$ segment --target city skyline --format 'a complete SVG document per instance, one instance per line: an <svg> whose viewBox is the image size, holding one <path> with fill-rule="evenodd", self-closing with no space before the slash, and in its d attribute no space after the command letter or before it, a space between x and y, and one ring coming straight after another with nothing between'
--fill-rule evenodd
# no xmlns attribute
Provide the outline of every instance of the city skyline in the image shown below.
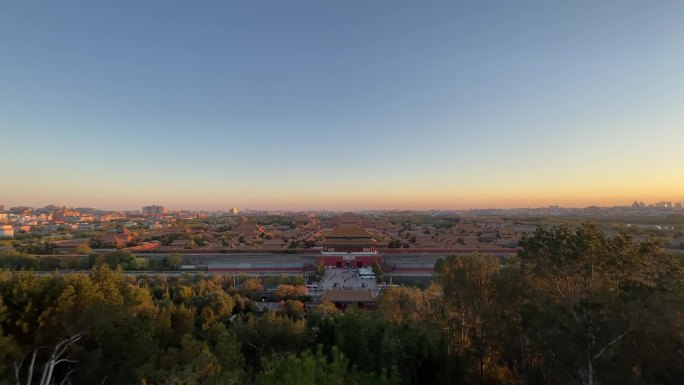
<svg viewBox="0 0 684 385"><path fill-rule="evenodd" d="M232 206L274 210L446 209L624 205L634 201L680 201L684 199L681 145L684 141L684 50L684 4L675 1L652 3L636 1L576 2L565 4L531 1L495 4L440 2L430 5L386 1L330 3L307 1L195 5L124 1L109 6L84 2L46 4L12 3L0 5L0 39L3 68L0 78L0 140L5 162L0 200L6 205L63 203L67 205L128 209L157 202L173 209L227 209Z"/></svg>
<svg viewBox="0 0 684 385"><path fill-rule="evenodd" d="M599 205L595 204L583 205L574 205L550 204L541 206L527 205L505 207L503 206L444 207L424 207L420 208L412 207L366 207L356 208L343 206L335 207L303 207L299 208L265 207L256 206L252 207L240 207L227 205L212 207L208 206L198 207L170 206L156 202L151 204L142 202L140 206L126 206L106 207L98 205L72 204L61 203L57 205L55 202L30 204L22 203L0 204L0 212L8 210L13 207L29 207L36 209L47 207L86 208L107 211L143 211L152 207L158 207L166 212L185 211L219 211L230 212L235 209L241 212L245 210L254 211L294 212L301 211L333 211L337 212L352 211L397 211L406 210L421 211L442 210L447 211L500 209L504 210L517 209L540 209L556 207L566 209L581 209L593 207L602 207L606 208L617 207L628 207L637 204L645 208L667 208L682 209L684 200L669 200L650 201L636 200L614 204ZM669 203L671 206L662 206Z"/></svg>

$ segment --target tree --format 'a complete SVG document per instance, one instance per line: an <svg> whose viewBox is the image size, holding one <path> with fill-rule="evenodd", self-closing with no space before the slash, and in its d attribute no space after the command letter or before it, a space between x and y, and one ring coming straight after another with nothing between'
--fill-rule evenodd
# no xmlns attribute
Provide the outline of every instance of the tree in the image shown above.
<svg viewBox="0 0 684 385"><path fill-rule="evenodd" d="M0 268L5 268L23 270L29 270L35 268L37 264L37 260L34 256L26 255L19 252L12 250L7 251L0 251Z"/></svg>
<svg viewBox="0 0 684 385"><path fill-rule="evenodd" d="M401 323L407 320L426 323L439 321L440 325L443 321L443 315L445 311L444 304L444 296L441 286L434 284L425 290L408 287L389 287L384 290L378 304L378 310L388 319L396 323Z"/></svg>
<svg viewBox="0 0 684 385"><path fill-rule="evenodd" d="M462 357L466 364L476 366L477 380L482 385L495 356L495 350L490 341L490 337L499 319L494 309L495 281L501 266L497 258L478 254L467 256L451 256L437 263L435 269L439 276L443 288L447 308L446 327L451 348Z"/></svg>
<svg viewBox="0 0 684 385"><path fill-rule="evenodd" d="M263 291L263 286L260 279L256 278L250 278L245 281L242 285L242 289L249 294L253 294L251 295L257 294Z"/></svg>
<svg viewBox="0 0 684 385"><path fill-rule="evenodd" d="M54 270L59 268L60 266L60 260L58 257L50 256L41 256L37 261L37 268L41 270Z"/></svg>
<svg viewBox="0 0 684 385"><path fill-rule="evenodd" d="M395 239L388 242L388 248L400 248L402 247L402 243L401 240L397 239Z"/></svg>
<svg viewBox="0 0 684 385"><path fill-rule="evenodd" d="M682 267L672 256L666 253L661 243L653 239L640 243L633 243L629 236L622 234L609 238L602 233L594 222L586 222L575 229L563 226L547 230L539 229L532 235L522 238L520 253L522 276L536 292L536 297L524 309L525 318L535 332L530 337L555 369L586 385L595 385L600 381L607 384L607 378L616 378L616 372L602 377L602 370L608 368L611 361L629 351L629 342L639 334L656 336L663 321L679 319L674 314L682 311Z"/></svg>
<svg viewBox="0 0 684 385"><path fill-rule="evenodd" d="M134 259L130 261L126 267L127 270L143 270L148 268L149 266L149 261L147 258L139 257L135 257Z"/></svg>
<svg viewBox="0 0 684 385"><path fill-rule="evenodd" d="M292 299L299 298L307 294L306 287L304 286L297 286L285 284L281 284L276 288L275 295L282 299Z"/></svg>
<svg viewBox="0 0 684 385"><path fill-rule="evenodd" d="M76 249L76 253L80 255L87 255L91 253L92 251L91 247L86 243L79 245Z"/></svg>
<svg viewBox="0 0 684 385"><path fill-rule="evenodd" d="M4 304L1 295L0 297L0 379L10 377L10 363L18 359L21 355L20 350L13 337L5 335L2 325L6 321L8 309Z"/></svg>
<svg viewBox="0 0 684 385"><path fill-rule="evenodd" d="M339 314L340 311L337 308L334 303L324 300L319 305L316 309L317 312L321 313L322 316L334 315Z"/></svg>
<svg viewBox="0 0 684 385"><path fill-rule="evenodd" d="M289 300L284 301L283 306L284 311L287 316L293 319L303 319L305 314L305 305L300 301L287 299Z"/></svg>
<svg viewBox="0 0 684 385"><path fill-rule="evenodd" d="M238 320L231 328L242 345L242 349L248 366L261 370L262 359L272 354L282 355L302 351L310 345L312 338L312 331L305 320L296 320L278 315L274 312L268 311L259 316L250 313L245 317Z"/></svg>
<svg viewBox="0 0 684 385"><path fill-rule="evenodd" d="M104 264L108 265L111 269L115 269L119 266L126 267L135 259L135 255L129 251L121 250L115 250L117 251L110 252L103 254L98 255L96 262L97 265L101 265Z"/></svg>
<svg viewBox="0 0 684 385"><path fill-rule="evenodd" d="M379 374L362 372L349 365L349 361L337 348L333 348L330 360L320 346L315 355L308 351L297 355L292 354L282 358L273 355L263 361L264 371L255 378L254 385L287 384L310 385L359 385L363 384L376 385L400 384L394 368L385 369Z"/></svg>
<svg viewBox="0 0 684 385"><path fill-rule="evenodd" d="M322 258L319 258L317 262L316 269L316 281L320 282L323 278L325 274L326 271L324 262Z"/></svg>
<svg viewBox="0 0 684 385"><path fill-rule="evenodd" d="M235 378L228 373L226 377L222 376L222 369L219 361L212 351L211 347L207 342L195 339L188 335L184 335L179 347L169 347L158 359L154 366L156 370L151 371L147 376L151 383L174 384L193 384L191 385L208 384L215 385L236 383L237 378Z"/></svg>
<svg viewBox="0 0 684 385"><path fill-rule="evenodd" d="M170 253L165 259L165 263L168 267L173 269L177 269L178 267L182 262L182 255L179 253Z"/></svg>
<svg viewBox="0 0 684 385"><path fill-rule="evenodd" d="M377 261L374 261L372 266L372 270L375 276L376 280L377 283L381 283L383 280L383 273L382 269L380 265Z"/></svg>

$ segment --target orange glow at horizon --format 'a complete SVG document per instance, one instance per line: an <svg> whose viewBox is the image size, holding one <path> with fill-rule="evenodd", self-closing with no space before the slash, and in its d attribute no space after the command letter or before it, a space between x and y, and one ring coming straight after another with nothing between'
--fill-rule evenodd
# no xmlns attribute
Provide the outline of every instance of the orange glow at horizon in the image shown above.
<svg viewBox="0 0 684 385"><path fill-rule="evenodd" d="M6 207L24 205L39 207L49 204L65 205L75 207L96 207L106 209L138 209L144 205L155 204L163 205L171 209L203 209L220 210L235 206L241 209L297 210L438 209L505 208L558 206L571 207L630 205L634 200L650 203L665 201L684 202L684 181L677 178L654 175L627 177L620 175L605 177L598 174L565 176L559 173L542 178L533 178L527 174L508 175L500 178L479 178L467 177L442 180L426 175L403 179L395 178L370 183L366 180L321 181L300 179L290 183L279 183L266 181L261 184L204 184L200 181L176 186L172 180L157 183L128 185L116 182L75 185L58 179L47 181L53 186L49 190L44 188L45 181L31 180L4 191L3 203Z"/></svg>

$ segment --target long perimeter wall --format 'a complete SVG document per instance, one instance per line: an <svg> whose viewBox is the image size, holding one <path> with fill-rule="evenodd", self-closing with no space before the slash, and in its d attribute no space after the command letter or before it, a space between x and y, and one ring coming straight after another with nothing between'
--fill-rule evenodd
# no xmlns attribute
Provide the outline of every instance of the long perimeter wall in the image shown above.
<svg viewBox="0 0 684 385"><path fill-rule="evenodd" d="M382 253L377 255L347 257L340 255L300 254L248 253L217 253L213 254L197 253L183 253L183 264L205 266L209 272L222 273L253 273L294 274L298 272L313 271L319 259L323 259L324 263L329 266L338 266L345 267L349 261L352 267L358 267L359 263L365 267L369 267L376 261L382 265L386 273L428 275L432 273L437 260L453 254L467 255L475 252L498 256L503 258L516 254L516 250L509 250L457 250L422 252L417 253L399 252ZM168 254L164 253L141 253L137 255L155 259L165 258Z"/></svg>

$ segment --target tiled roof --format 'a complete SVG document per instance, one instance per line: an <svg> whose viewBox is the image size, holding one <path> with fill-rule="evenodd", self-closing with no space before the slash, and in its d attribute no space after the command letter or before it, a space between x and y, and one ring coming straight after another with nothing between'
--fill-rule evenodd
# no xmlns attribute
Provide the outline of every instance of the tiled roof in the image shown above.
<svg viewBox="0 0 684 385"><path fill-rule="evenodd" d="M350 239L342 238L331 238L333 239L328 239L323 243L327 246L373 246L377 243L375 240L366 238L354 238Z"/></svg>
<svg viewBox="0 0 684 385"><path fill-rule="evenodd" d="M150 251L158 249L161 245L161 243L159 242L149 242L138 246L132 247L127 250L135 252L144 251Z"/></svg>
<svg viewBox="0 0 684 385"><path fill-rule="evenodd" d="M359 215L349 212L342 214L338 217L338 221L342 223L358 223L361 221L361 217Z"/></svg>
<svg viewBox="0 0 684 385"><path fill-rule="evenodd" d="M326 290L323 295L323 299L328 301L335 302L375 302L376 299L374 293L369 289L365 290Z"/></svg>
<svg viewBox="0 0 684 385"><path fill-rule="evenodd" d="M332 230L330 233L326 234L326 239L335 238L371 238L373 235L364 229L358 226L354 227L338 227Z"/></svg>
<svg viewBox="0 0 684 385"><path fill-rule="evenodd" d="M122 234L106 233L108 234L103 234L98 237L98 239L105 243L124 243L128 242L131 238L131 236L130 235Z"/></svg>
<svg viewBox="0 0 684 385"><path fill-rule="evenodd" d="M81 245L88 245L91 239L87 238L83 238L81 239L76 239L60 241L55 242L54 246L60 248L77 247Z"/></svg>

